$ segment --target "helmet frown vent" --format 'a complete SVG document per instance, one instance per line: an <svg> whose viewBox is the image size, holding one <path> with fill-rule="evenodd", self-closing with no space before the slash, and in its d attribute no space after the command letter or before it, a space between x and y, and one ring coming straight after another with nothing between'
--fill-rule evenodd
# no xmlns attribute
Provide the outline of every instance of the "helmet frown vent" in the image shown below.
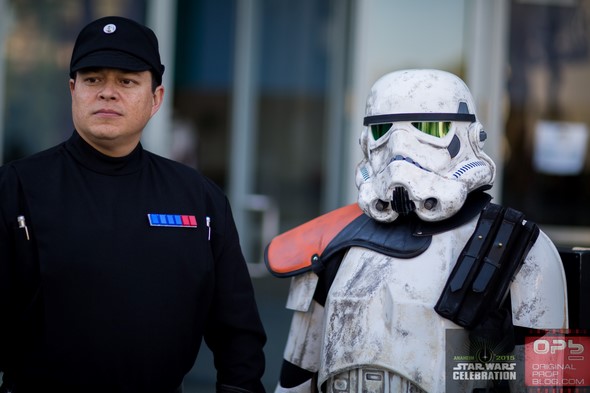
<svg viewBox="0 0 590 393"><path fill-rule="evenodd" d="M402 215L406 215L410 213L416 209L415 203L410 199L408 192L404 187L395 187L395 188L392 194L392 202L391 200L393 210Z"/></svg>

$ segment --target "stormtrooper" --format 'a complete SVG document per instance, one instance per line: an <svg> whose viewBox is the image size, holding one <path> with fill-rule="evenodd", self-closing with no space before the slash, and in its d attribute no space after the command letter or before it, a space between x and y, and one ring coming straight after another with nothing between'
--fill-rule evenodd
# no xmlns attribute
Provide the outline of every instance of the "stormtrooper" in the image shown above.
<svg viewBox="0 0 590 393"><path fill-rule="evenodd" d="M360 144L364 157L356 169L358 202L335 210L273 238L265 250L265 264L275 276L292 278L286 307L294 311L276 393L287 392L502 392L515 391L523 379L514 372L487 374L488 379L474 381L472 373L453 373L453 369L478 370L477 363L511 359L502 370L514 370L521 343L518 332L524 329L562 329L568 326L566 282L559 254L550 239L519 211L492 203L487 191L495 179L495 165L482 149L487 136L476 115L474 101L463 80L442 70L418 70L393 71L375 82L368 97ZM453 353L469 363L453 363Z"/></svg>

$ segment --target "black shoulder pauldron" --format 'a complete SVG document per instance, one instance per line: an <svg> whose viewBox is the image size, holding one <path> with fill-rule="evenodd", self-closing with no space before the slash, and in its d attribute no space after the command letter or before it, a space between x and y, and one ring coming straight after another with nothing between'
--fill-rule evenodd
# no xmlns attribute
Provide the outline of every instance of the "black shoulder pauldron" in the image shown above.
<svg viewBox="0 0 590 393"><path fill-rule="evenodd" d="M410 258L420 255L429 247L433 235L451 230L465 224L478 215L491 200L491 196L482 192L477 192L469 195L462 209L456 214L450 218L439 222L425 222L420 220L412 214L404 218L399 218L391 224L378 223L364 214L358 217L340 232L328 245L320 255L316 255L312 263L313 269L319 277L318 284L313 298L320 304L324 306L328 292L335 277L346 250L353 246L365 247L393 257L404 258Z"/></svg>
<svg viewBox="0 0 590 393"><path fill-rule="evenodd" d="M340 251L355 246L367 248L392 257L401 258L413 258L423 253L430 245L433 235L451 230L466 223L478 215L492 198L487 194L479 192L469 195L461 210L450 218L442 221L434 222L426 222L419 219L416 215L412 214L405 217L400 217L391 223L381 223L364 214L358 217L347 226L330 242L321 255L317 255L313 263L313 270L317 272L321 271L325 262Z"/></svg>

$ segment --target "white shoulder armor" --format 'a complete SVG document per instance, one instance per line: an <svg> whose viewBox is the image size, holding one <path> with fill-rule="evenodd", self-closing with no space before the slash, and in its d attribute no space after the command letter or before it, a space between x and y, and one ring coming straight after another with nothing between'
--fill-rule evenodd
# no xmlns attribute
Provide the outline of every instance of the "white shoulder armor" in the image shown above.
<svg viewBox="0 0 590 393"><path fill-rule="evenodd" d="M313 298L313 297L318 280L318 276L314 272L309 272L301 275L294 276L291 280L290 288L286 308L291 310L304 312L308 311Z"/></svg>
<svg viewBox="0 0 590 393"><path fill-rule="evenodd" d="M511 298L513 313L513 325L538 329L552 328L551 329L568 328L567 297L567 291L566 280L561 259L555 247L546 234L541 231L537 240L531 249L522 267L511 286Z"/></svg>

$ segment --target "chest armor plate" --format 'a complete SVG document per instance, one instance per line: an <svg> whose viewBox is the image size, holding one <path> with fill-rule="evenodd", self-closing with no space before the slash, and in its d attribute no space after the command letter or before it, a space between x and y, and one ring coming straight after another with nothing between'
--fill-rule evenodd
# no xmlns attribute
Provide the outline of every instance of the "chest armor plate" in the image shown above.
<svg viewBox="0 0 590 393"><path fill-rule="evenodd" d="M445 329L460 328L452 322L439 316L433 308L457 259L459 253L473 232L476 223L475 219L460 228L433 236L432 243L424 253L409 259L394 258L364 248L352 247L344 258L328 295L326 306L325 325L320 374L321 382L344 370L365 365L390 370L410 380L429 392L444 392L445 360Z"/></svg>

